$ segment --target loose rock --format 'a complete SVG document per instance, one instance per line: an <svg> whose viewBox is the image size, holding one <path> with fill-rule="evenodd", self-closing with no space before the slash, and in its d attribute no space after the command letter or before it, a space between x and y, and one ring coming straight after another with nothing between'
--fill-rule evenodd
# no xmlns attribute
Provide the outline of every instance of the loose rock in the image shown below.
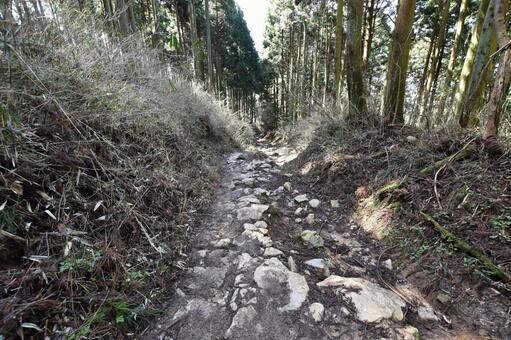
<svg viewBox="0 0 511 340"><path fill-rule="evenodd" d="M433 308L430 306L419 306L417 311L419 319L423 320L424 321L434 321L434 322L438 321L438 318L435 314Z"/></svg>
<svg viewBox="0 0 511 340"><path fill-rule="evenodd" d="M309 230L304 230L301 234L300 236L305 245L306 245L312 248L316 248L323 247L324 245L324 241L322 237L315 231Z"/></svg>
<svg viewBox="0 0 511 340"><path fill-rule="evenodd" d="M305 217L305 222L310 225L313 225L315 221L315 215L313 214L308 214L306 218Z"/></svg>
<svg viewBox="0 0 511 340"><path fill-rule="evenodd" d="M321 322L323 318L324 312L324 306L320 303L312 303L309 307L309 312L311 316L315 322Z"/></svg>
<svg viewBox="0 0 511 340"><path fill-rule="evenodd" d="M271 247L265 249L263 256L268 257L274 257L278 256L283 255L283 252L281 250Z"/></svg>
<svg viewBox="0 0 511 340"><path fill-rule="evenodd" d="M313 208L315 208L319 207L320 203L321 202L317 199L313 199L309 201L309 205Z"/></svg>
<svg viewBox="0 0 511 340"><path fill-rule="evenodd" d="M330 201L332 208L339 208L340 206L339 201L337 200L332 200Z"/></svg>
<svg viewBox="0 0 511 340"><path fill-rule="evenodd" d="M308 200L307 195L305 194L301 194L303 195L299 195L294 198L294 199L297 203L301 203L309 201Z"/></svg>
<svg viewBox="0 0 511 340"><path fill-rule="evenodd" d="M264 212L268 211L269 205L253 204L249 207L245 207L238 210L237 215L238 220L260 220L262 217Z"/></svg>
<svg viewBox="0 0 511 340"><path fill-rule="evenodd" d="M286 191L291 192L292 190L292 186L290 182L285 182L283 186Z"/></svg>

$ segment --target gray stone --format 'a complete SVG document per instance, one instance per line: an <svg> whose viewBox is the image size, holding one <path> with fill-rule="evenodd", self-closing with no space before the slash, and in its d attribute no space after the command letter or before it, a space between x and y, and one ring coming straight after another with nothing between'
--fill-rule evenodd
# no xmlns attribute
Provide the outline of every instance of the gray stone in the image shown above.
<svg viewBox="0 0 511 340"><path fill-rule="evenodd" d="M316 284L320 287L342 287L349 290L346 294L351 300L357 311L357 316L359 320L370 323L374 322L378 322L384 319L393 319L397 321L403 320L403 316L402 308L406 306L405 302L395 293L376 284L361 278L349 278L332 275L323 281Z"/></svg>
<svg viewBox="0 0 511 340"><path fill-rule="evenodd" d="M249 186L253 186L255 183L255 179L253 178L245 178L241 181L242 183L243 184Z"/></svg>
<svg viewBox="0 0 511 340"><path fill-rule="evenodd" d="M448 304L452 301L452 297L448 294L440 292L440 293L437 294L436 299L443 304Z"/></svg>
<svg viewBox="0 0 511 340"><path fill-rule="evenodd" d="M331 200L330 203L333 209L334 208L339 208L340 206L339 201L337 200Z"/></svg>
<svg viewBox="0 0 511 340"><path fill-rule="evenodd" d="M406 140L410 143L416 143L418 140L418 138L414 136L410 136L412 135L408 136L407 135Z"/></svg>
<svg viewBox="0 0 511 340"><path fill-rule="evenodd" d="M304 208L300 207L299 207L295 210L294 215L297 216L303 216L306 211Z"/></svg>
<svg viewBox="0 0 511 340"><path fill-rule="evenodd" d="M317 199L313 199L309 201L309 205L313 208L315 208L319 207L320 203L321 202Z"/></svg>
<svg viewBox="0 0 511 340"><path fill-rule="evenodd" d="M292 186L290 182L285 182L283 186L286 191L291 192L292 190Z"/></svg>
<svg viewBox="0 0 511 340"><path fill-rule="evenodd" d="M271 247L273 243L271 239L267 236L266 236L258 230L257 231L249 230L245 230L242 234L253 240L255 240L265 247Z"/></svg>
<svg viewBox="0 0 511 340"><path fill-rule="evenodd" d="M247 306L239 309L234 317L230 326L225 335L225 338L232 338L236 331L243 331L244 329L252 327L253 320L257 317L257 312L253 306Z"/></svg>
<svg viewBox="0 0 511 340"><path fill-rule="evenodd" d="M254 204L253 204L249 207L245 207L238 210L237 215L238 220L260 220L265 212L268 210L269 206L268 205Z"/></svg>
<svg viewBox="0 0 511 340"><path fill-rule="evenodd" d="M438 321L438 317L436 316L432 307L430 306L419 306L417 311L419 319L423 320L424 321Z"/></svg>
<svg viewBox="0 0 511 340"><path fill-rule="evenodd" d="M407 327L395 329L400 336L399 339L404 340L419 340L420 338L420 334L417 328L416 328L412 326L405 326Z"/></svg>
<svg viewBox="0 0 511 340"><path fill-rule="evenodd" d="M257 259L256 259L252 257L247 253L243 253L238 256L238 272L244 271L245 270L252 265L256 263L257 263Z"/></svg>
<svg viewBox="0 0 511 340"><path fill-rule="evenodd" d="M288 264L289 270L291 270L293 272L298 272L298 269L296 264L292 256L289 256L288 259Z"/></svg>
<svg viewBox="0 0 511 340"><path fill-rule="evenodd" d="M307 195L305 194L301 194L303 195L299 195L294 198L294 199L297 203L301 203L309 201L308 200Z"/></svg>
<svg viewBox="0 0 511 340"><path fill-rule="evenodd" d="M300 237L304 244L312 248L317 248L322 247L324 246L324 242L322 237L315 231L309 230L305 230L301 233Z"/></svg>
<svg viewBox="0 0 511 340"><path fill-rule="evenodd" d="M281 250L271 247L265 249L263 257L273 257L283 255L283 253Z"/></svg>
<svg viewBox="0 0 511 340"><path fill-rule="evenodd" d="M324 269L328 267L327 262L323 259L312 259L307 261L306 260L305 264L314 268L320 269Z"/></svg>
<svg viewBox="0 0 511 340"><path fill-rule="evenodd" d="M218 248L224 248L230 245L232 241L232 240L228 238L224 238L217 241L212 242L213 247Z"/></svg>
<svg viewBox="0 0 511 340"><path fill-rule="evenodd" d="M253 193L258 196L260 195L264 195L269 196L269 192L266 190L261 188L258 188L254 189Z"/></svg>
<svg viewBox="0 0 511 340"><path fill-rule="evenodd" d="M258 221L253 225L257 228L260 228L267 229L268 227L267 223L264 221Z"/></svg>
<svg viewBox="0 0 511 340"><path fill-rule="evenodd" d="M393 269L392 261L391 259L387 259L387 260L382 262L383 266L388 269L391 270Z"/></svg>
<svg viewBox="0 0 511 340"><path fill-rule="evenodd" d="M323 318L325 308L324 307L321 303L319 303L315 302L317 303L312 303L309 307L309 312L311 316L315 322L321 322Z"/></svg>
<svg viewBox="0 0 511 340"><path fill-rule="evenodd" d="M308 294L309 288L305 279L302 275L290 271L276 258L271 258L264 261L265 262L254 271L254 280L257 284L259 288L263 289L267 293L280 305L277 309L282 312L289 311L298 310L302 305L306 299Z"/></svg>
<svg viewBox="0 0 511 340"><path fill-rule="evenodd" d="M315 215L313 214L308 214L306 218L305 217L305 222L310 225L313 225L315 221Z"/></svg>

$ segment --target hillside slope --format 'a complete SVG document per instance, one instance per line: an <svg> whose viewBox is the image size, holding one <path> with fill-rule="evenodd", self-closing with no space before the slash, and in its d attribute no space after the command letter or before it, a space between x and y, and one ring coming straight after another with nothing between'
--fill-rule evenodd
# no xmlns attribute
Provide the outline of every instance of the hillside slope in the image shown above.
<svg viewBox="0 0 511 340"><path fill-rule="evenodd" d="M21 27L15 36L5 40L0 51L0 108L2 115L0 141L0 333L7 338L40 335L75 338L126 335L129 331L144 326L143 319L154 314L154 307L179 264L173 262L187 245L189 231L202 207L207 203L212 187L219 177L218 158L225 151L243 144L251 138L251 129L240 122L212 97L184 79L154 51L149 50L135 37L120 40L114 37L106 38L98 24L63 13L58 22L44 21Z"/></svg>

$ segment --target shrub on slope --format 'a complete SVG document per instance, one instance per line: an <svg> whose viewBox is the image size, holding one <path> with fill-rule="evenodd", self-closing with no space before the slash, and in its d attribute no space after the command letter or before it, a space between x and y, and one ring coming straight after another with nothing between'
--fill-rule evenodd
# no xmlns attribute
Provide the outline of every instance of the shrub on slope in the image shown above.
<svg viewBox="0 0 511 340"><path fill-rule="evenodd" d="M154 302L175 270L177 257L187 245L187 236L197 212L207 200L210 189L218 177L217 163L222 152L251 138L250 128L242 124L213 98L182 78L135 37L119 41L104 34L97 23L59 13L57 21L36 22L19 28L15 38L8 36L0 50L0 109L2 114L0 142L0 333L7 337L38 336L96 337L121 335L140 325L140 320L151 313Z"/></svg>

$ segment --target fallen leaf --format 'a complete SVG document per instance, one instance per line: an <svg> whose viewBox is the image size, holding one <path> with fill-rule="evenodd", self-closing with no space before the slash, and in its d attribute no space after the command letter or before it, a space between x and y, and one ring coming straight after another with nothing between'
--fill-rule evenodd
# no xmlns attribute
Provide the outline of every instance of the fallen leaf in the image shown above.
<svg viewBox="0 0 511 340"><path fill-rule="evenodd" d="M10 189L10 190L14 192L15 194L19 196L23 195L23 190L22 183L19 181L15 181L11 184Z"/></svg>
<svg viewBox="0 0 511 340"><path fill-rule="evenodd" d="M103 203L103 201L101 200L97 202L93 210L95 212Z"/></svg>
<svg viewBox="0 0 511 340"><path fill-rule="evenodd" d="M57 220L57 219L53 213L52 213L48 210L44 210L45 213L49 215L52 219Z"/></svg>

